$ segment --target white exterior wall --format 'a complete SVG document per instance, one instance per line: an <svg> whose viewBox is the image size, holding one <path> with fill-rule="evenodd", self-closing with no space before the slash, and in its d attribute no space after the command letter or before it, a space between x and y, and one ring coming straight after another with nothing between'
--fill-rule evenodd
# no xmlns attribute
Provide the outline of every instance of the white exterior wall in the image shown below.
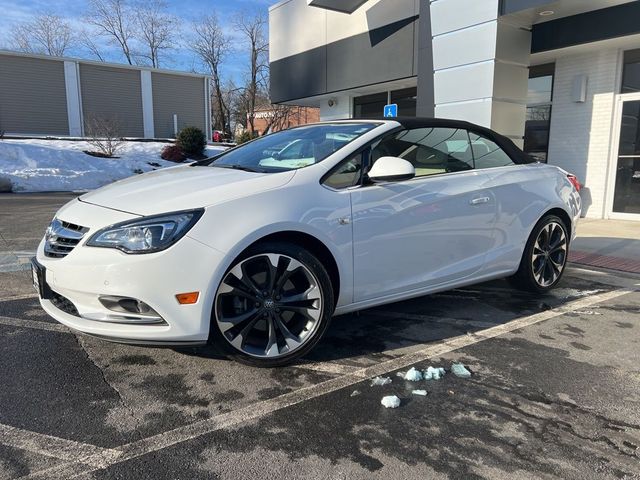
<svg viewBox="0 0 640 480"><path fill-rule="evenodd" d="M591 218L605 218L605 203L613 130L614 104L619 85L620 53L618 49L608 49L581 54L561 57L556 60L551 120L548 162L576 174L585 187L582 194L583 200L583 216ZM587 75L586 103L575 103L572 98L573 80L578 75Z"/></svg>
<svg viewBox="0 0 640 480"><path fill-rule="evenodd" d="M334 105L330 107L328 104L328 100L320 102L320 120L323 121L338 120L352 117L352 97L349 95L340 95L331 97L334 103Z"/></svg>
<svg viewBox="0 0 640 480"><path fill-rule="evenodd" d="M524 131L525 109L531 32L499 20L499 0L431 0L430 7L433 44L435 117L465 120L491 128L513 139L516 143L521 144Z"/></svg>

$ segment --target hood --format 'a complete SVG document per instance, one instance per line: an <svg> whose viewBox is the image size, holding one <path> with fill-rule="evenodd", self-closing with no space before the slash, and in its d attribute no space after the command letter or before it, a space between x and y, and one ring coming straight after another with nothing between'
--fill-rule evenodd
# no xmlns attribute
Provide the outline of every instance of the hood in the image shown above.
<svg viewBox="0 0 640 480"><path fill-rule="evenodd" d="M80 201L112 209L144 216L203 207L256 193L281 187L293 178L295 171L265 174L224 168L201 166L185 166L158 170L145 174L133 176L106 186L81 196Z"/></svg>

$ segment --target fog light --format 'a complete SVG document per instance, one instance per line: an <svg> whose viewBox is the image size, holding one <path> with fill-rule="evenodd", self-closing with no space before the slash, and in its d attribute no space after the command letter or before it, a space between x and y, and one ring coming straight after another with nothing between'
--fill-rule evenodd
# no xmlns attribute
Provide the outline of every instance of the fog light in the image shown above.
<svg viewBox="0 0 640 480"><path fill-rule="evenodd" d="M129 313L147 316L159 317L158 313L146 303L137 299L128 297L112 296L100 296L99 300L104 307L112 311L123 313Z"/></svg>

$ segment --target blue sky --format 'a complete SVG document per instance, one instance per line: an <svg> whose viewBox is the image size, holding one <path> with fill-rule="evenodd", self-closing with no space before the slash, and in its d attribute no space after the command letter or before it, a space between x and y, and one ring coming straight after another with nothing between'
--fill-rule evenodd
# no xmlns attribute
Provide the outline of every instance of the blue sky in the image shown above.
<svg viewBox="0 0 640 480"><path fill-rule="evenodd" d="M189 24L196 21L202 16L215 11L218 15L220 22L230 35L234 34L231 19L235 13L241 10L263 10L266 14L268 7L276 2L276 0L167 0L169 12L181 19L182 30L180 36L183 40L182 44L163 61L162 68L190 71L197 70L198 66L185 44L188 37ZM2 10L0 17L0 48L10 48L10 31L14 25L27 21L43 12L56 14L68 20L75 29L84 27L83 17L88 5L87 0L1 0ZM226 61L225 70L228 76L239 82L246 61L246 55L239 39L234 39L235 53ZM118 50L108 45L105 40L100 40L100 46L105 52L107 61L125 62ZM72 50L69 56L83 56L80 50Z"/></svg>

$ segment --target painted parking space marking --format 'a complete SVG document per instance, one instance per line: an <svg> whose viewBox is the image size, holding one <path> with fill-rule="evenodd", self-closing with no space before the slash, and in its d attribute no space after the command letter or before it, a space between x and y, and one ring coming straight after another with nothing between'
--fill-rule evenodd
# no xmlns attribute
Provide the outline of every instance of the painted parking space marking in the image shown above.
<svg viewBox="0 0 640 480"><path fill-rule="evenodd" d="M273 398L204 420L180 427L134 442L115 448L118 454L100 451L81 460L80 462L91 466L83 469L78 467L78 462L63 464L31 474L27 478L65 479L89 476L92 472L179 444L225 428L229 428L267 415L286 408L356 384L365 379L385 374L474 344L578 310L590 307L596 304L614 299L639 290L631 288L623 288L581 298L552 309L520 318L473 333L459 336L426 346L422 345L414 351L369 367L361 368L350 373Z"/></svg>
<svg viewBox="0 0 640 480"><path fill-rule="evenodd" d="M0 302L3 302L19 300L34 299L39 298L37 293L27 293L25 294L18 294L6 296L4 297L0 297Z"/></svg>
<svg viewBox="0 0 640 480"><path fill-rule="evenodd" d="M62 324L43 322L31 320L0 316L0 325L22 328L26 328L57 332L62 333L72 333L69 329Z"/></svg>
<svg viewBox="0 0 640 480"><path fill-rule="evenodd" d="M113 461L123 453L120 451L101 447L25 430L6 425L0 423L0 433L1 443L4 445L63 460L67 462L81 463L94 467L101 467L105 461ZM101 460L92 463L92 459Z"/></svg>

